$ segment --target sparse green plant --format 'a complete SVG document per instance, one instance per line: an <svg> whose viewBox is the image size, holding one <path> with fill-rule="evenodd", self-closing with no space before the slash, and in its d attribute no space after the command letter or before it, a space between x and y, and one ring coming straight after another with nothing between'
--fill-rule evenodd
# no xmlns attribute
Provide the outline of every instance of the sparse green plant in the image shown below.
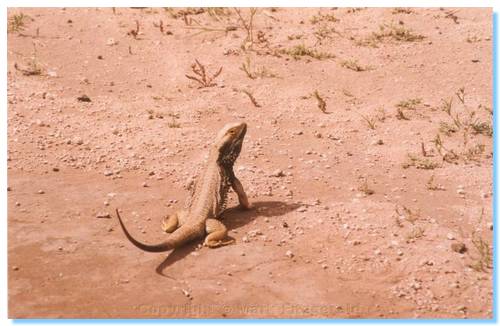
<svg viewBox="0 0 500 326"><path fill-rule="evenodd" d="M332 54L326 52L322 52L307 47L303 44L301 44L287 49L282 49L278 52L294 57L293 58L297 60L304 56L308 56L313 58L319 60L334 58L335 56Z"/></svg>
<svg viewBox="0 0 500 326"><path fill-rule="evenodd" d="M359 64L357 60L344 60L341 62L341 66L354 71L359 72L360 72L373 69L370 67L372 66L363 66Z"/></svg>
<svg viewBox="0 0 500 326"><path fill-rule="evenodd" d="M216 86L214 79L218 77L222 71L222 67L220 67L218 71L214 74L212 76L208 76L204 65L203 65L196 59L195 58L195 63L191 65L191 67L192 71L199 77L188 75L184 75L189 79L196 81L201 85L199 88L211 87Z"/></svg>
<svg viewBox="0 0 500 326"><path fill-rule="evenodd" d="M31 17L21 12L21 13L11 15L8 20L8 24L7 29L8 32L19 32L23 31L26 27L27 23L28 20L32 20Z"/></svg>

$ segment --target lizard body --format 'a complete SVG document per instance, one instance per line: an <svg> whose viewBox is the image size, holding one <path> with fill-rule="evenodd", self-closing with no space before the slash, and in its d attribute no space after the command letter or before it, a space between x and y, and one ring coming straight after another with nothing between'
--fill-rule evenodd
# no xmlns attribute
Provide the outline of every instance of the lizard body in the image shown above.
<svg viewBox="0 0 500 326"><path fill-rule="evenodd" d="M162 222L162 229L169 234L168 238L162 243L154 245L143 244L131 236L124 224L117 209L116 212L123 231L130 242L142 250L150 252L161 252L177 248L188 242L206 235L204 245L212 248L231 243L234 240L226 240L227 230L224 224L218 219L225 208L228 193L231 187L237 193L241 208L249 209L250 205L242 185L234 173L233 166L240 153L247 128L246 123L231 123L223 127L218 133L214 143L210 148L208 160L203 173L198 177L188 209L179 211L164 218Z"/></svg>

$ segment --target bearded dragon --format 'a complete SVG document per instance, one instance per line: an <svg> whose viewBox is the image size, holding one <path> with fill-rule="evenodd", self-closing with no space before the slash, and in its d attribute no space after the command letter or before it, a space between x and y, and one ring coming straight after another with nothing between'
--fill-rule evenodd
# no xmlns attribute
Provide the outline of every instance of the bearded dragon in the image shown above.
<svg viewBox="0 0 500 326"><path fill-rule="evenodd" d="M219 219L226 206L228 193L231 188L237 193L240 205L244 209L250 209L250 204L242 185L234 173L233 166L241 151L243 142L247 129L246 123L231 123L224 126L217 135L214 142L209 151L208 160L203 172L198 178L188 207L167 216L162 221L162 229L169 234L167 239L161 243L153 245L145 244L140 242L130 235L123 222L117 208L116 213L123 232L129 241L140 249L150 252L162 252L177 248L191 241L205 236L204 245L211 248L222 246L235 242L231 239L227 239L227 228Z"/></svg>

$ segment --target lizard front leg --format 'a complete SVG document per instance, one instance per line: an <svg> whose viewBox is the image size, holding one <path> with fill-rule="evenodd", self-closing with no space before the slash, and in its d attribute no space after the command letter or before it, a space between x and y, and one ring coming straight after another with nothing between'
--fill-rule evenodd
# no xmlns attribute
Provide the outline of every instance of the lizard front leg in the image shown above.
<svg viewBox="0 0 500 326"><path fill-rule="evenodd" d="M234 242L234 239L227 240L227 228L223 223L218 220L214 219L207 219L205 223L207 235L203 244L208 247L213 248L230 244Z"/></svg>
<svg viewBox="0 0 500 326"><path fill-rule="evenodd" d="M187 212L184 210L180 210L163 218L162 223L162 230L167 233L171 233L175 231L178 227L182 225L182 224L185 219Z"/></svg>
<svg viewBox="0 0 500 326"><path fill-rule="evenodd" d="M250 209L251 205L248 200L247 196L241 183L238 178L235 175L232 181L231 186L236 193L237 193L239 202L241 207L244 209Z"/></svg>

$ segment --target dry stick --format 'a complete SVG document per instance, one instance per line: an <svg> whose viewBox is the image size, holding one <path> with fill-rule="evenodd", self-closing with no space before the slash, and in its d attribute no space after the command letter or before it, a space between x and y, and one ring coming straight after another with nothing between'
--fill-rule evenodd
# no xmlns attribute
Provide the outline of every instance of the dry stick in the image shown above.
<svg viewBox="0 0 500 326"><path fill-rule="evenodd" d="M326 102L319 94L317 90L315 90L313 94L317 100L318 102L318 107L323 113L328 114L329 114L326 110Z"/></svg>
<svg viewBox="0 0 500 326"><path fill-rule="evenodd" d="M247 41L249 41L252 45L253 43L253 19L256 12L256 8L250 8L250 15L248 25L242 16L240 10L236 8L234 8L235 11L239 17L239 19L242 23L247 33Z"/></svg>
<svg viewBox="0 0 500 326"><path fill-rule="evenodd" d="M256 107L260 108L261 106L262 105L258 104L252 93L247 90L242 90L242 92L246 94L250 99L253 105Z"/></svg>

